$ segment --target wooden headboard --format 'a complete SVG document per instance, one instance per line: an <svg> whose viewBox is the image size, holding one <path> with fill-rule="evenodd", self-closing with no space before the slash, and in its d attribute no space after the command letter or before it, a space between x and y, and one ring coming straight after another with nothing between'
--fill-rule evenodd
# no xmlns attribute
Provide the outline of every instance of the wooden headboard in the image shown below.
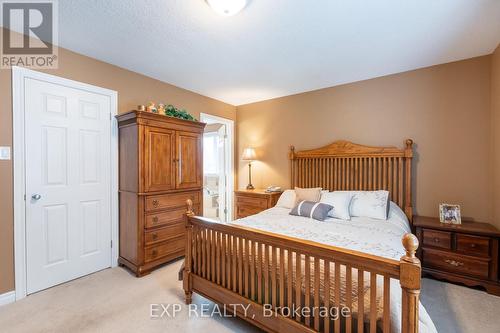
<svg viewBox="0 0 500 333"><path fill-rule="evenodd" d="M410 221L412 221L412 183L411 179L412 173L413 141L407 138L404 148L400 149L393 147L374 147L361 145L341 140L321 148L296 152L292 145L290 153L291 167L291 187L321 187L330 191L339 190L386 190L390 192L390 197L405 213Z"/></svg>

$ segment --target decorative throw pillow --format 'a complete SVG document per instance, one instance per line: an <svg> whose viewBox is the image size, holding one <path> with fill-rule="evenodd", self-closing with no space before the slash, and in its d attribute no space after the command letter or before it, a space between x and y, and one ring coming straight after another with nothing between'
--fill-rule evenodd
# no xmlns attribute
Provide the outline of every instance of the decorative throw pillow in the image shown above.
<svg viewBox="0 0 500 333"><path fill-rule="evenodd" d="M278 200L275 207L280 207L284 208L291 209L295 206L296 200L296 195L294 190L285 190L281 195Z"/></svg>
<svg viewBox="0 0 500 333"><path fill-rule="evenodd" d="M290 215L301 216L323 221L327 218L329 212L333 207L330 205L324 203L308 201L301 201L291 210Z"/></svg>
<svg viewBox="0 0 500 333"><path fill-rule="evenodd" d="M350 192L335 191L335 192L322 193L320 201L322 203L330 204L333 208L329 211L328 216L340 219L347 220L351 219L349 208L350 210L350 204L352 197L352 193Z"/></svg>
<svg viewBox="0 0 500 333"><path fill-rule="evenodd" d="M370 218L386 220L388 215L389 201L389 191L380 190L378 191L350 191L353 195L350 206L350 215L353 216L369 217Z"/></svg>
<svg viewBox="0 0 500 333"><path fill-rule="evenodd" d="M318 202L320 199L322 187L314 188L301 188L295 187L295 191L296 197L297 202L302 200L309 201Z"/></svg>

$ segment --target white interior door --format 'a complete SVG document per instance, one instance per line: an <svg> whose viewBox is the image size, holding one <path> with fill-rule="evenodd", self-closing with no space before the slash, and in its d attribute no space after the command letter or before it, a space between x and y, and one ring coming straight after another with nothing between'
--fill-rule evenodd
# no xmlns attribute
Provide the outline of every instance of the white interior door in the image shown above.
<svg viewBox="0 0 500 333"><path fill-rule="evenodd" d="M111 237L110 172L111 168L110 139L110 128L111 102L108 96L33 79L25 79L25 120L26 212L26 287L29 294L52 286L111 266Z"/></svg>

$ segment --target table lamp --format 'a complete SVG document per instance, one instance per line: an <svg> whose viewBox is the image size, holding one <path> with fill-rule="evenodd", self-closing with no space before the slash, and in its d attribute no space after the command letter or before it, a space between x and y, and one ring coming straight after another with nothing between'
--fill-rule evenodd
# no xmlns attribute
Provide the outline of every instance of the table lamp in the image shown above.
<svg viewBox="0 0 500 333"><path fill-rule="evenodd" d="M251 190L255 189L251 182L251 163L256 160L256 154L254 148L252 148L248 147L250 148L245 148L243 152L242 160L247 161L249 162L248 166L249 170L249 182L246 188L246 189Z"/></svg>

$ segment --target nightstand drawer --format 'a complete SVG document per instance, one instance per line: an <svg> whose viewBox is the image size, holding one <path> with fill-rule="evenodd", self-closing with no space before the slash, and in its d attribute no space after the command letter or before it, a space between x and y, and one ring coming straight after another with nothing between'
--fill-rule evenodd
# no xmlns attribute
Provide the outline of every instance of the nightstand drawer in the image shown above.
<svg viewBox="0 0 500 333"><path fill-rule="evenodd" d="M456 251L470 255L478 255L488 257L489 255L489 245L490 241L489 238L462 234L456 234Z"/></svg>
<svg viewBox="0 0 500 333"><path fill-rule="evenodd" d="M434 230L424 229L423 234L423 245L425 246L429 246L436 247L444 249L451 249L451 234L450 232L440 231Z"/></svg>
<svg viewBox="0 0 500 333"><path fill-rule="evenodd" d="M237 218L241 218L256 214L261 212L263 209L259 207L249 206L243 206L239 205L238 207L237 205Z"/></svg>
<svg viewBox="0 0 500 333"><path fill-rule="evenodd" d="M246 196L236 196L236 203L237 205L241 205L259 207L262 209L268 208L267 207L268 202L267 198L262 198Z"/></svg>
<svg viewBox="0 0 500 333"><path fill-rule="evenodd" d="M237 219L245 217L259 213L273 206L278 199L282 192L275 192L269 193L264 190L260 189L255 189L253 190L243 190L235 191L235 208L236 212L235 216Z"/></svg>
<svg viewBox="0 0 500 333"><path fill-rule="evenodd" d="M423 249L423 258L424 266L439 269L459 274L466 274L469 276L474 276L482 278L488 278L489 270L489 262L484 260L476 259L453 253L428 249Z"/></svg>

